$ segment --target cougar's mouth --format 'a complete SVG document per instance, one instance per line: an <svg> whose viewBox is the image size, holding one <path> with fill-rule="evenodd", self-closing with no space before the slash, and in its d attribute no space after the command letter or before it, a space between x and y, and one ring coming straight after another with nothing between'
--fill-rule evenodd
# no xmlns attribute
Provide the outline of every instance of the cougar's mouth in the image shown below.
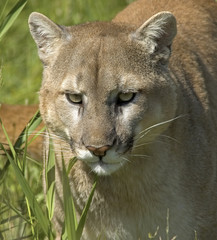
<svg viewBox="0 0 217 240"><path fill-rule="evenodd" d="M130 138L130 141L129 141L124 144L118 144L118 142L109 149L104 155L105 156L98 156L96 155L83 145L81 146L78 144L72 144L73 142L71 140L71 148L73 152L77 158L85 163L90 167L91 171L96 173L98 175L109 175L113 173L122 167L128 161L130 161L124 156L126 155L132 150L133 144L133 138Z"/></svg>
<svg viewBox="0 0 217 240"><path fill-rule="evenodd" d="M98 175L109 175L116 171L124 165L126 161L124 159L120 159L120 161L107 162L102 159L104 158L98 158L98 161L92 162L87 162L87 164L91 169L94 172Z"/></svg>
<svg viewBox="0 0 217 240"><path fill-rule="evenodd" d="M127 159L123 157L123 152L121 153L119 153L112 149L107 152L105 156L96 156L88 150L86 149L81 149L77 148L75 151L75 154L78 159L86 163L91 169L91 171L92 171L99 175L109 175L116 171L120 168L126 163Z"/></svg>

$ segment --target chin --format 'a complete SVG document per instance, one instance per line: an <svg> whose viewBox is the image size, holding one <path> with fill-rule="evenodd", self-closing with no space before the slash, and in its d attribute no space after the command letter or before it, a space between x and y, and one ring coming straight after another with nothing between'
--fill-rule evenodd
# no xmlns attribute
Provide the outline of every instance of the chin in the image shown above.
<svg viewBox="0 0 217 240"><path fill-rule="evenodd" d="M115 172L122 167L124 163L122 162L112 163L108 164L110 163L99 162L96 162L92 163L88 163L88 165L94 173L95 173L100 176L106 176L110 175Z"/></svg>

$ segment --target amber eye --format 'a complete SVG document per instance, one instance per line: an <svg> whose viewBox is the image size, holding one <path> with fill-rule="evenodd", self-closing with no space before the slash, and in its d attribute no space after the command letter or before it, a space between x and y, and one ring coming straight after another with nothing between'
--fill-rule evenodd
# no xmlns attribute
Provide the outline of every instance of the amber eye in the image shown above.
<svg viewBox="0 0 217 240"><path fill-rule="evenodd" d="M118 96L118 103L120 104L124 104L129 102L132 101L135 96L135 93L131 92L126 92L128 93L120 93Z"/></svg>
<svg viewBox="0 0 217 240"><path fill-rule="evenodd" d="M81 104L82 102L82 95L78 94L74 94L68 93L66 95L67 100L72 103L77 104Z"/></svg>

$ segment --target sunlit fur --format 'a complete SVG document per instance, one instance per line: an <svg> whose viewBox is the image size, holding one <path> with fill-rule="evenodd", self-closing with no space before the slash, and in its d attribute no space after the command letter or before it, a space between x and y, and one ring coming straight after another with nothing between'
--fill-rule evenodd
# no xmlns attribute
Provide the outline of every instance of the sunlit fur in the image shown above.
<svg viewBox="0 0 217 240"><path fill-rule="evenodd" d="M217 4L211 0L190 0L185 2L178 0L138 0L120 13L110 22L97 22L68 27L57 25L42 14L32 13L29 19L30 31L37 45L39 56L44 66L42 85L40 91L40 112L48 130L45 139L44 158L46 163L51 137L56 157L55 167L56 189L56 196L54 221L58 240L64 224L62 182L62 158L68 164L71 158L75 156L79 159L71 170L69 177L71 190L75 203L76 212L80 216L90 193L96 174L100 176L88 214L82 239L87 240L105 239L110 240L128 240L147 239L149 233L154 234L158 228L157 238L166 239L176 237L181 240L193 240L196 230L198 239L217 239L217 212L216 208L217 198L217 179L216 174L217 140L217 71L216 67L217 31L215 16L217 16ZM82 100L77 103L70 101L69 94L78 94ZM125 93L129 93L132 98L125 100L118 97ZM169 223L169 236L166 232Z"/></svg>

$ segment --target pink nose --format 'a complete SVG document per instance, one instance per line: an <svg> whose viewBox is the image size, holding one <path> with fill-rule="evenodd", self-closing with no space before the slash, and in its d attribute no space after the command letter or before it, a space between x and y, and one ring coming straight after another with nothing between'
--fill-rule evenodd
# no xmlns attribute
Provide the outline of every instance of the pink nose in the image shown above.
<svg viewBox="0 0 217 240"><path fill-rule="evenodd" d="M86 148L90 151L96 156L102 157L105 156L106 152L107 151L112 147L108 145L106 145L98 148L91 146L87 146Z"/></svg>

